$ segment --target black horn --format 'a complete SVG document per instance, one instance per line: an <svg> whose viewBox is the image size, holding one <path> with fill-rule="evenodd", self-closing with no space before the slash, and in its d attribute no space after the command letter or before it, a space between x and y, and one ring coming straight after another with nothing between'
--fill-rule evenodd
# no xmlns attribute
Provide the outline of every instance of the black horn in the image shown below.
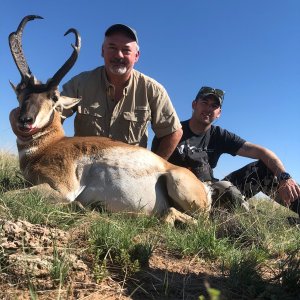
<svg viewBox="0 0 300 300"><path fill-rule="evenodd" d="M29 15L25 17L24 17L20 23L17 29L17 31L13 32L9 35L9 44L12 55L19 71L21 75L23 81L30 78L31 74L31 72L25 58L22 46L22 38L23 30L27 22L36 19L43 19L42 17L35 15Z"/></svg>
<svg viewBox="0 0 300 300"><path fill-rule="evenodd" d="M9 42L12 55L22 77L21 84L23 83L22 88L23 89L25 88L32 93L39 93L47 91L55 87L57 87L62 79L73 66L77 60L78 56L81 46L81 39L80 35L77 30L72 28L68 30L65 34L66 35L72 32L75 34L75 45L71 44L74 50L69 58L57 72L45 84L36 81L33 75L30 70L25 58L22 47L22 36L23 30L27 22L31 20L37 19L43 19L42 17L34 15L31 15L24 17L18 27L17 31L10 34L9 37Z"/></svg>
<svg viewBox="0 0 300 300"><path fill-rule="evenodd" d="M73 51L71 55L67 61L64 64L54 75L48 82L47 85L48 89L58 86L58 85L62 79L69 71L72 68L76 61L78 57L81 46L81 38L77 30L73 28L71 28L63 35L65 36L72 32L73 34L74 32L76 40L75 43L75 47L72 43L71 46L73 47Z"/></svg>

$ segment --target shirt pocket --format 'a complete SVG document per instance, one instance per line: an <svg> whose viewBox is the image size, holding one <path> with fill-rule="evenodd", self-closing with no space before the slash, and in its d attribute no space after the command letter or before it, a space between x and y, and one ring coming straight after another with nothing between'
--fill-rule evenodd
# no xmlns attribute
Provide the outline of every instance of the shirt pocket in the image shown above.
<svg viewBox="0 0 300 300"><path fill-rule="evenodd" d="M147 145L147 127L148 123L151 119L151 116L149 108L145 107L146 108L142 107L140 108L135 110L131 112L123 112L123 116L126 123L127 123L128 133L128 138L127 142L130 144L138 144L141 146L146 147Z"/></svg>
<svg viewBox="0 0 300 300"><path fill-rule="evenodd" d="M78 136L106 136L105 133L105 124L104 115L99 112L99 107L87 107L80 105L78 107L76 116L74 121L74 125L75 135Z"/></svg>

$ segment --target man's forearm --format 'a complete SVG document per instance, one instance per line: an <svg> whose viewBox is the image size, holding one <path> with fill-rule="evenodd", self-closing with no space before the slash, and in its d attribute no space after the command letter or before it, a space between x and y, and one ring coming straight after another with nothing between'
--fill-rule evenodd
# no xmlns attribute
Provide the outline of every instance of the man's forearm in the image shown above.
<svg viewBox="0 0 300 300"><path fill-rule="evenodd" d="M259 145L253 144L249 142L245 142L243 146L238 150L237 154L241 156L247 157L255 159L259 159L263 161L264 163L273 173L276 176L282 172L285 171L284 165L274 152L266 148Z"/></svg>
<svg viewBox="0 0 300 300"><path fill-rule="evenodd" d="M182 136L182 129L178 129L178 130L169 135L165 136L160 139L160 142L158 148L155 152L158 155L167 160L168 160L174 151L180 140Z"/></svg>

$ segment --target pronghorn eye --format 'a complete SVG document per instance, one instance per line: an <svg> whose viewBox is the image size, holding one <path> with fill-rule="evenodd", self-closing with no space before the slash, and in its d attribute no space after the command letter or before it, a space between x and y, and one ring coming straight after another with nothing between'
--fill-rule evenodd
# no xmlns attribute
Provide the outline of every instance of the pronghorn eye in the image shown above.
<svg viewBox="0 0 300 300"><path fill-rule="evenodd" d="M51 101L57 102L58 101L58 97L56 93L52 92L48 92L50 93L47 93L47 98L53 100Z"/></svg>
<svg viewBox="0 0 300 300"><path fill-rule="evenodd" d="M55 103L56 101L57 103L58 99L57 95L52 95L51 98Z"/></svg>

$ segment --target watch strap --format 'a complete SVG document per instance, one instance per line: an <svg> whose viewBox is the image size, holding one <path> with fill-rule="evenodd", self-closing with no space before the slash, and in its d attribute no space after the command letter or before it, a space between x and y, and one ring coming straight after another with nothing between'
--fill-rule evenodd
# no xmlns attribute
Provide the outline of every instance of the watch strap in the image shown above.
<svg viewBox="0 0 300 300"><path fill-rule="evenodd" d="M290 174L286 172L281 172L277 177L279 181L291 179L289 178L292 178Z"/></svg>

